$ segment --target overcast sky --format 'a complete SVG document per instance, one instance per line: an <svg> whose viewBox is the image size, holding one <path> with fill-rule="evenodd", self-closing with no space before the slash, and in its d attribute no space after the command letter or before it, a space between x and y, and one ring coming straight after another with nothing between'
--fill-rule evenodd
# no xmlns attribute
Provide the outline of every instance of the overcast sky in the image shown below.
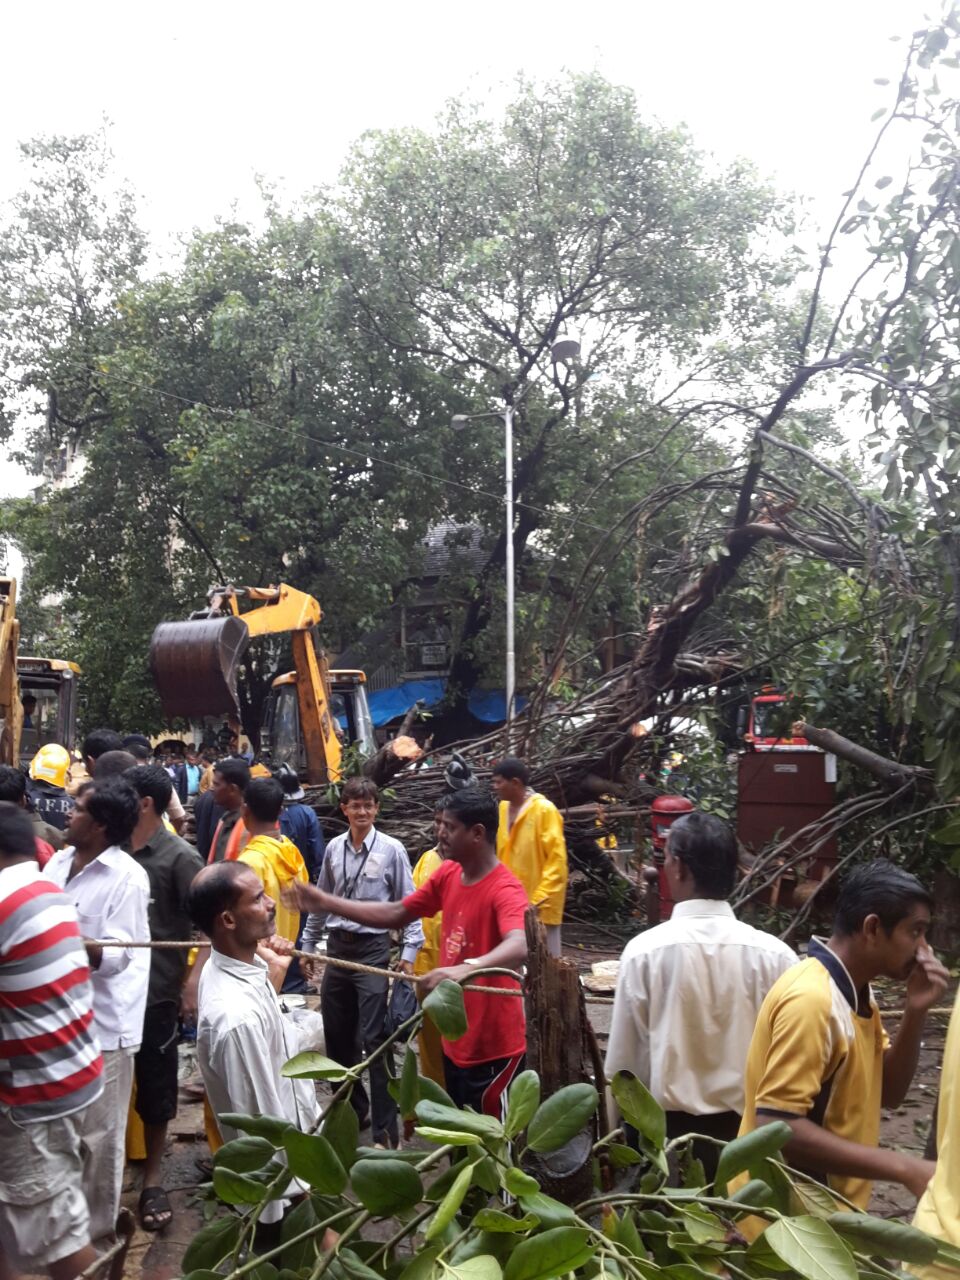
<svg viewBox="0 0 960 1280"><path fill-rule="evenodd" d="M108 117L119 173L130 179L140 199L141 219L157 247L237 206L241 214L256 210L254 174L277 180L290 196L334 179L351 141L366 129L428 123L447 97L468 91L496 106L518 70L545 79L564 71L595 69L636 91L643 111L667 124L686 122L700 146L723 160L745 155L787 191L804 196L814 219L826 222L856 170L871 131L870 114L890 98L873 80L896 77L906 48L889 37L909 35L935 7L910 0L688 0L684 3L644 0L554 0L545 6L493 0L468 5L417 0L388 4L373 0L351 4L198 0L145 5L86 0L50 0L41 8L9 5L4 14L6 56L0 91L0 200L19 186L17 142L39 133L86 132ZM0 478L0 492L22 491L25 481L8 464Z"/></svg>

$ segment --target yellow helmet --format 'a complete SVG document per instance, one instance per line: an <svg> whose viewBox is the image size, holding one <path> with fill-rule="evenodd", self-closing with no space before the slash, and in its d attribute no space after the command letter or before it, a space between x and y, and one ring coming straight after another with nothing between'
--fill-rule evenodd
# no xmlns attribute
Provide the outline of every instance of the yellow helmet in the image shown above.
<svg viewBox="0 0 960 1280"><path fill-rule="evenodd" d="M37 781L44 781L61 788L66 788L68 770L71 762L69 754L65 748L57 744L47 744L40 748L32 760L29 769L30 778Z"/></svg>

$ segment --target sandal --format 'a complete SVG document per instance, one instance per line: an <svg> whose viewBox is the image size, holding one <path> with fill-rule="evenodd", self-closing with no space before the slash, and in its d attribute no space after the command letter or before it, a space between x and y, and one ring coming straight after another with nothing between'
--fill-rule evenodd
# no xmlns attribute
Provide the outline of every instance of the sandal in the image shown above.
<svg viewBox="0 0 960 1280"><path fill-rule="evenodd" d="M171 1222L173 1217L173 1210L166 1191L162 1186L143 1187L138 1202L138 1211L142 1228L147 1231L154 1232L161 1230Z"/></svg>

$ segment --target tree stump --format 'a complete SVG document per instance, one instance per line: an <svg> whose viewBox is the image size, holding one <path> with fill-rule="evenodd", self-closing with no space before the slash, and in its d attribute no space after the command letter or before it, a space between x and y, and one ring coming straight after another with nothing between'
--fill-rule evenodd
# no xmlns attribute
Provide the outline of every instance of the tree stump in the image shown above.
<svg viewBox="0 0 960 1280"><path fill-rule="evenodd" d="M547 952L545 931L534 907L526 912L525 926L528 949L525 1001L527 1024L527 1066L537 1071L544 1100L565 1086L584 1081L595 1084L601 1096L597 1119L557 1152L528 1155L526 1163L547 1194L570 1205L589 1197L593 1190L592 1147L597 1137L607 1132L605 1084L599 1047L588 1018L577 966L571 959L551 957Z"/></svg>

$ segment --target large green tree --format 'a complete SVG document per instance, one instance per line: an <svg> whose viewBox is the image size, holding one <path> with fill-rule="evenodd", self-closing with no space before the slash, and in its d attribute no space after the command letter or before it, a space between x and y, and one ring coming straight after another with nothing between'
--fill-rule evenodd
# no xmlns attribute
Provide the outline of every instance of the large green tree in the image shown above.
<svg viewBox="0 0 960 1280"><path fill-rule="evenodd" d="M457 392L461 413L516 407L515 490L520 503L512 537L519 564L528 548L556 547L583 497L614 461L656 437L655 387L671 373L711 377L747 344L745 339L775 316L795 262L778 234L788 225L787 211L745 166L716 173L683 133L653 126L640 119L633 95L595 76L582 76L541 89L523 82L500 120L492 121L466 102L454 102L433 132L408 130L368 135L350 160L333 211L339 266L355 325L391 349L414 357ZM498 535L467 600L452 672L453 697L461 699L483 671L484 643L505 565L506 531ZM476 423L472 445L455 460L486 494L501 490L501 425ZM594 518L578 531L578 539L628 506L639 477L628 469L607 486ZM489 500L450 493L452 509L495 526ZM570 366L551 362L553 342L571 334L581 341L581 357ZM678 452L696 469L699 431L686 429ZM672 461L668 448L651 465Z"/></svg>
<svg viewBox="0 0 960 1280"><path fill-rule="evenodd" d="M83 665L89 719L156 724L144 658L154 622L195 608L209 583L290 581L322 599L330 647L340 649L372 626L417 567L426 528L443 515L482 526L490 554L476 579L449 584L460 622L454 666L454 726L467 689L502 662L502 461L499 425L483 418L464 433L450 430L450 416L516 403L518 516L514 536L524 584L536 589L548 576L552 594L571 595L584 567L585 544L666 468L688 473L716 465L724 448L693 422L652 451L645 472L637 462L619 467L591 518L576 517L582 497L614 462L653 444L662 424L653 387L690 371L717 378L744 361L769 372L784 363L776 344L744 341L776 322L793 263L776 231L787 217L771 193L743 168L716 174L684 135L644 125L629 94L588 76L538 90L523 83L500 121L490 122L464 103L453 103L432 132L370 135L350 155L340 187L291 214L266 198L263 229L226 222L189 240L176 267L149 274L127 196L106 202L107 160L93 143L44 143L43 170L13 209L5 243L6 298L8 363L21 370L21 388L50 394L50 410L33 442L38 451L67 440L82 446L86 470L41 507L14 506L6 522L28 554L33 594L55 591L64 598L62 640ZM27 296L24 268L49 241L62 260L86 265L96 282L95 307L76 305L74 272L51 271L30 295L30 305L46 325L30 347L12 337ZM588 649L611 616L628 619L637 612L630 568L614 575L581 620L577 642ZM527 679L534 679L552 623L525 600ZM584 356L570 367L550 363L551 342L572 330L581 338ZM251 721L278 656L274 651L246 687ZM38 223L41 194L53 213Z"/></svg>

